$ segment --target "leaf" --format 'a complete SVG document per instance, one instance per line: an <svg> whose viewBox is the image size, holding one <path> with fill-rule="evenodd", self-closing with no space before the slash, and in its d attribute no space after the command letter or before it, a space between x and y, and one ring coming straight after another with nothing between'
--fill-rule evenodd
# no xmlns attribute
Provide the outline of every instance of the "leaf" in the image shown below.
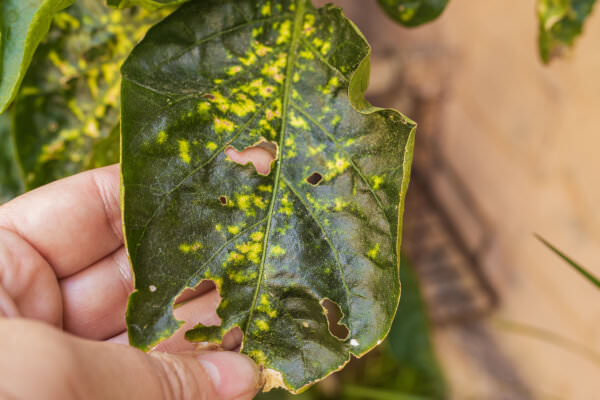
<svg viewBox="0 0 600 400"><path fill-rule="evenodd" d="M584 22L591 13L597 0L538 0L539 38L539 48L541 57L544 63L549 63L551 59L561 54L565 48L572 47L576 38L582 33Z"/></svg>
<svg viewBox="0 0 600 400"><path fill-rule="evenodd" d="M33 59L33 63L23 82L23 87L16 99L13 109L17 148L27 180L26 187L31 189L87 169L119 161L119 144L118 131L112 141L113 145L112 156L98 153L107 150L105 140L120 119L120 66L136 44L150 27L166 13L150 13L143 10L131 9L122 11L109 9L96 0L80 0L66 11L58 14L46 41L40 46Z"/></svg>
<svg viewBox="0 0 600 400"><path fill-rule="evenodd" d="M73 0L3 0L0 4L2 20L2 75L0 81L0 113L4 112L15 96L36 49L38 45L48 32L53 16L58 12L72 4Z"/></svg>
<svg viewBox="0 0 600 400"><path fill-rule="evenodd" d="M15 197L23 192L23 185L18 164L15 158L14 149L10 128L10 117L6 114L2 114L0 117L0 203L1 204Z"/></svg>
<svg viewBox="0 0 600 400"><path fill-rule="evenodd" d="M197 326L185 334L189 340L219 342L227 331L238 326L244 334L242 351L264 366L275 382L295 392L342 367L352 355L361 356L385 338L393 319L401 291L398 277L401 219L412 159L415 124L396 111L371 107L362 96L368 84L370 47L356 27L331 5L316 11L308 1L206 1L187 3L157 26L153 27L122 67L122 168L126 242L135 274L136 289L130 298L127 317L130 343L146 351L172 334L183 324L172 316L174 299L185 289L208 279L215 281L223 299L217 311L222 321L221 326ZM227 159L223 151L230 146L239 150L271 141L278 158L268 175L259 175L251 164L241 166ZM340 322L351 332L346 339L331 336L321 304L326 298L339 305L344 316ZM317 171L323 178L315 187L305 180Z"/></svg>
<svg viewBox="0 0 600 400"><path fill-rule="evenodd" d="M431 21L439 17L447 6L448 0L378 0L379 4L389 17L401 24L408 27L415 27Z"/></svg>
<svg viewBox="0 0 600 400"><path fill-rule="evenodd" d="M181 4L186 2L190 0L107 0L107 4L112 7L121 8L126 8L136 6L140 6L145 8L149 10L154 10L165 7L168 7Z"/></svg>
<svg viewBox="0 0 600 400"><path fill-rule="evenodd" d="M329 379L336 380L332 382L324 382L322 386L318 385L302 394L311 399L328 399L335 398L352 399L356 398L365 399L447 399L449 394L445 379L437 359L432 341L431 325L429 321L427 308L422 296L418 278L413 267L404 256L401 262L402 297L388 338L378 350L359 360L353 360L345 369ZM282 391L273 391L257 396L256 400L276 400L291 399L293 396ZM332 393L333 388L340 388Z"/></svg>
<svg viewBox="0 0 600 400"><path fill-rule="evenodd" d="M596 287L600 288L600 279L599 279L586 269L574 261L565 254L555 247L544 238L536 234L536 238L542 242L543 244L560 257Z"/></svg>

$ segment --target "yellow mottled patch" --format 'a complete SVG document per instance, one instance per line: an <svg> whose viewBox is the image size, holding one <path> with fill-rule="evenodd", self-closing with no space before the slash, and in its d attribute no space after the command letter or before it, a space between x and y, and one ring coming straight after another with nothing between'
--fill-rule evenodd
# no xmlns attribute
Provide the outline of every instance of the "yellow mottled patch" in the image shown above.
<svg viewBox="0 0 600 400"><path fill-rule="evenodd" d="M253 41L252 46L255 50L256 54L257 54L262 57L273 51L273 49L272 48L261 43L256 41Z"/></svg>
<svg viewBox="0 0 600 400"><path fill-rule="evenodd" d="M268 192L272 192L272 185L259 185L258 188L259 191Z"/></svg>
<svg viewBox="0 0 600 400"><path fill-rule="evenodd" d="M216 117L214 119L214 124L215 130L217 133L228 132L233 132L235 129L235 124L231 121L224 118L220 118Z"/></svg>
<svg viewBox="0 0 600 400"><path fill-rule="evenodd" d="M281 198L280 202L281 206L278 211L289 216L292 214L292 204L290 200L288 198L288 193L287 193Z"/></svg>
<svg viewBox="0 0 600 400"><path fill-rule="evenodd" d="M185 243L180 244L179 249L181 252L186 253L195 252L201 249L204 246L199 242L195 242L191 244Z"/></svg>
<svg viewBox="0 0 600 400"><path fill-rule="evenodd" d="M197 110L199 114L204 114L209 111L211 106L209 102L204 101L197 104Z"/></svg>
<svg viewBox="0 0 600 400"><path fill-rule="evenodd" d="M256 54L253 52L249 52L246 54L246 58L239 58L239 60L243 65L248 66L249 66L255 63L257 60Z"/></svg>
<svg viewBox="0 0 600 400"><path fill-rule="evenodd" d="M218 148L217 144L211 141L208 141L205 146L208 150L213 151L214 151Z"/></svg>
<svg viewBox="0 0 600 400"><path fill-rule="evenodd" d="M231 104L231 111L238 116L242 117L251 112L254 112L256 109L256 103L243 94L240 94L237 96L238 102Z"/></svg>
<svg viewBox="0 0 600 400"><path fill-rule="evenodd" d="M234 235L239 234L240 230L241 229L237 226L228 226L227 228L229 233L234 234Z"/></svg>
<svg viewBox="0 0 600 400"><path fill-rule="evenodd" d="M373 176L371 179L373 183L373 189L377 191L384 182L384 178L380 176Z"/></svg>
<svg viewBox="0 0 600 400"><path fill-rule="evenodd" d="M188 164L191 162L190 150L190 146L188 141L185 139L181 139L178 141L179 149L179 155L182 161Z"/></svg>
<svg viewBox="0 0 600 400"><path fill-rule="evenodd" d="M255 264L260 264L260 256L262 252L262 245L257 242L248 242L242 244L236 245L236 249L246 256L249 260Z"/></svg>
<svg viewBox="0 0 600 400"><path fill-rule="evenodd" d="M240 66L232 66L227 70L227 74L231 76L232 76L242 71L242 67Z"/></svg>
<svg viewBox="0 0 600 400"><path fill-rule="evenodd" d="M268 322L263 320L256 320L255 322L260 331L268 331L270 328Z"/></svg>
<svg viewBox="0 0 600 400"><path fill-rule="evenodd" d="M290 113L290 123L293 127L300 128L307 130L309 129L308 123L307 123L305 119L300 116L297 116L293 111L291 112Z"/></svg>
<svg viewBox="0 0 600 400"><path fill-rule="evenodd" d="M217 224L215 225L215 229L217 232L221 232L222 228L222 225L221 224Z"/></svg>
<svg viewBox="0 0 600 400"><path fill-rule="evenodd" d="M250 236L251 240L255 241L256 242L261 242L264 237L264 233L260 231L259 231L252 233Z"/></svg>
<svg viewBox="0 0 600 400"><path fill-rule="evenodd" d="M245 258L245 256L234 251L233 251L229 253L227 258L227 262L231 262L238 263L244 260Z"/></svg>
<svg viewBox="0 0 600 400"><path fill-rule="evenodd" d="M378 243L376 243L374 247L369 250L367 254L369 258L373 259L374 260L377 256L380 248L380 244Z"/></svg>
<svg viewBox="0 0 600 400"><path fill-rule="evenodd" d="M275 89L276 88L270 85L266 85L259 88L259 93L263 98L267 98L271 96L274 93Z"/></svg>
<svg viewBox="0 0 600 400"><path fill-rule="evenodd" d="M160 131L157 137L157 143L162 144L164 144L166 141L168 137L168 134L163 130L164 131Z"/></svg>
<svg viewBox="0 0 600 400"><path fill-rule="evenodd" d="M242 211L248 216L255 216L256 214L255 210L252 207L252 203L251 196L246 194L236 194L236 200L238 208Z"/></svg>
<svg viewBox="0 0 600 400"><path fill-rule="evenodd" d="M342 211L348 204L347 202L340 198L335 198L334 201L334 210L340 212L338 211Z"/></svg>
<svg viewBox="0 0 600 400"><path fill-rule="evenodd" d="M353 138L349 138L351 139L346 140L345 144L343 145L347 147L352 145L353 143L354 145L355 139Z"/></svg>
<svg viewBox="0 0 600 400"><path fill-rule="evenodd" d="M265 365L267 361L267 358L263 351L259 350L252 350L247 353L249 357L250 357L259 365Z"/></svg>
<svg viewBox="0 0 600 400"><path fill-rule="evenodd" d="M277 311L271 307L271 304L266 294L262 294L260 297L260 301L258 307L257 305L257 310L268 315L271 318L275 318L277 315Z"/></svg>
<svg viewBox="0 0 600 400"><path fill-rule="evenodd" d="M303 32L305 36L310 36L315 31L314 24L315 20L315 16L312 14L307 14L303 25Z"/></svg>
<svg viewBox="0 0 600 400"><path fill-rule="evenodd" d="M329 51L331 47L330 43L329 42L325 42L321 48L321 50L320 50L323 55L326 55Z"/></svg>
<svg viewBox="0 0 600 400"><path fill-rule="evenodd" d="M310 60L314 59L314 57L313 53L308 50L301 50L299 54L301 58L308 59L306 60Z"/></svg>
<svg viewBox="0 0 600 400"><path fill-rule="evenodd" d="M259 28L253 28L252 32L252 36L255 38L259 36L259 35L263 33L263 28L261 27L257 27Z"/></svg>
<svg viewBox="0 0 600 400"><path fill-rule="evenodd" d="M266 2L261 8L261 13L263 16L267 16L271 15L271 6L270 2Z"/></svg>
<svg viewBox="0 0 600 400"><path fill-rule="evenodd" d="M337 126L341 120L341 116L337 115L336 115L332 118L331 122L332 126ZM348 140L352 140L354 139L350 139Z"/></svg>
<svg viewBox="0 0 600 400"><path fill-rule="evenodd" d="M281 246L277 245L271 248L271 253L276 256L281 256L285 254L286 252Z"/></svg>
<svg viewBox="0 0 600 400"><path fill-rule="evenodd" d="M318 37L314 38L312 44L318 48L322 46L323 44L323 40Z"/></svg>
<svg viewBox="0 0 600 400"><path fill-rule="evenodd" d="M316 155L320 153L325 149L325 145L323 144L318 145L320 146L314 147L309 145L307 148L308 150L309 155L312 156Z"/></svg>
<svg viewBox="0 0 600 400"><path fill-rule="evenodd" d="M291 37L291 21L287 20L281 24L280 29L280 31L279 29L280 34L276 41L276 44L280 45L289 41Z"/></svg>

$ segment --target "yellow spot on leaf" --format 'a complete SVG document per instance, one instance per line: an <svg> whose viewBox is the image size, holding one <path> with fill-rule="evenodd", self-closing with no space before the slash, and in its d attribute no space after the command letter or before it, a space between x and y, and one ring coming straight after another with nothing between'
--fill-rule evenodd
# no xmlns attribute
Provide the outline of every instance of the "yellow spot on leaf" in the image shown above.
<svg viewBox="0 0 600 400"><path fill-rule="evenodd" d="M287 20L281 24L280 31L280 35L277 39L275 43L279 45L288 42L291 37L291 21Z"/></svg>
<svg viewBox="0 0 600 400"><path fill-rule="evenodd" d="M266 321L262 320L256 320L256 324L259 329L259 330L264 331L268 331L269 329L269 325Z"/></svg>
<svg viewBox="0 0 600 400"><path fill-rule="evenodd" d="M228 226L228 228L227 228L229 232L230 233L234 235L238 234L240 232L240 228L237 226Z"/></svg>
<svg viewBox="0 0 600 400"><path fill-rule="evenodd" d="M231 121L228 120L224 118L221 118L215 117L214 120L215 131L218 133L227 132L233 132L235 129L235 124Z"/></svg>
<svg viewBox="0 0 600 400"><path fill-rule="evenodd" d="M376 243L374 247L368 251L367 256L368 254L368 257L374 260L377 256L380 248L380 244L378 243Z"/></svg>
<svg viewBox="0 0 600 400"><path fill-rule="evenodd" d="M163 130L164 131L160 131L157 137L157 142L160 144L164 144L166 141L168 137L168 134Z"/></svg>
<svg viewBox="0 0 600 400"><path fill-rule="evenodd" d="M372 179L373 185L373 189L377 191L384 182L384 178L380 176L373 176Z"/></svg>
<svg viewBox="0 0 600 400"><path fill-rule="evenodd" d="M208 141L205 146L208 150L213 151L214 151L218 148L217 144L211 141Z"/></svg>
<svg viewBox="0 0 600 400"><path fill-rule="evenodd" d="M277 245L271 248L271 253L276 256L281 256L285 254L286 252L281 246Z"/></svg>
<svg viewBox="0 0 600 400"><path fill-rule="evenodd" d="M189 153L190 147L189 143L188 141L184 139L180 139L178 142L179 146L179 150L180 158L187 164L191 163L191 158Z"/></svg>
<svg viewBox="0 0 600 400"><path fill-rule="evenodd" d="M260 231L259 231L252 233L250 236L251 239L256 242L260 242L264 237L264 233Z"/></svg>

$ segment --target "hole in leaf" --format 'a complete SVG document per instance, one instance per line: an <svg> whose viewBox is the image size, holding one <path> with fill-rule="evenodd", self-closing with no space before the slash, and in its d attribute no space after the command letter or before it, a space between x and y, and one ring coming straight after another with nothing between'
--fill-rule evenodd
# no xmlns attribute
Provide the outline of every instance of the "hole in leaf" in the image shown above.
<svg viewBox="0 0 600 400"><path fill-rule="evenodd" d="M243 333L240 327L235 326L226 333L223 338L221 345L224 350L230 351L234 351L239 352L243 337Z"/></svg>
<svg viewBox="0 0 600 400"><path fill-rule="evenodd" d="M240 151L230 146L224 151L231 161L241 165L252 163L255 168L257 173L265 176L270 174L272 163L277 159L278 147L275 142L267 141L264 137L259 142Z"/></svg>
<svg viewBox="0 0 600 400"><path fill-rule="evenodd" d="M221 205L225 206L227 203L227 197L223 195L222 194L219 198L219 200L221 204Z"/></svg>
<svg viewBox="0 0 600 400"><path fill-rule="evenodd" d="M209 292L216 289L216 285L214 281L210 280L202 280L199 284L192 288L188 288L186 289L176 297L174 304L177 306L190 300L200 296Z"/></svg>
<svg viewBox="0 0 600 400"><path fill-rule="evenodd" d="M338 304L326 298L321 301L321 304L327 318L329 331L332 335L341 340L345 340L349 335L349 330L344 324L340 324L339 322L343 316L341 309Z"/></svg>
<svg viewBox="0 0 600 400"><path fill-rule="evenodd" d="M321 181L322 181L323 177L320 173L316 172L315 172L305 179L310 184L314 186L318 185Z"/></svg>
<svg viewBox="0 0 600 400"><path fill-rule="evenodd" d="M178 330L169 338L159 343L155 348L155 350L174 353L194 350L199 345L185 340L185 333L192 329L200 323L205 326L217 326L221 324L221 320L216 313L217 307L221 300L217 286L213 280L207 279L202 281L192 288L188 288L182 291L175 299L173 309L173 314L176 319L184 322L183 326Z"/></svg>

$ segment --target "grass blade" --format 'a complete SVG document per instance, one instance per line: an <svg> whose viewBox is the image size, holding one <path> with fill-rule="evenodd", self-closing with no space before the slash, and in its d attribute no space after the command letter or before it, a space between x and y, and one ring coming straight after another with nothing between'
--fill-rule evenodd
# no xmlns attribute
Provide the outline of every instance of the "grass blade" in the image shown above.
<svg viewBox="0 0 600 400"><path fill-rule="evenodd" d="M600 279L599 279L558 249L541 236L535 233L536 238L542 242L546 246L556 254L582 275L590 282L598 288L600 289Z"/></svg>

